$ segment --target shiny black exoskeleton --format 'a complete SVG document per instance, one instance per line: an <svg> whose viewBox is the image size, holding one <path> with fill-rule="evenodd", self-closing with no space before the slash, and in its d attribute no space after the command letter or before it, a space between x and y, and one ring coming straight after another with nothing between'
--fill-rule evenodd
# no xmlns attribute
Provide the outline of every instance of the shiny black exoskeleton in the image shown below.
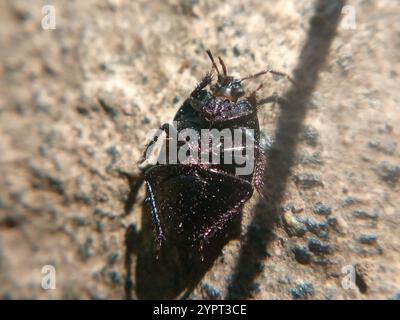
<svg viewBox="0 0 400 320"><path fill-rule="evenodd" d="M263 185L263 172L265 165L265 157L259 146L260 132L257 111L259 105L277 100L276 95L257 102L256 93L260 86L247 96L242 86L243 81L268 73L287 76L283 73L268 69L256 74L240 79L236 79L228 75L227 69L222 59L218 57L223 72L220 71L210 51L207 51L213 66L212 71L207 74L184 102L174 118L177 132L189 128L199 132L203 129L228 129L232 131L239 128L244 129L252 129L254 133L254 169L251 173L239 176L235 174L238 165L234 162L230 164L224 162L223 153L220 164L206 164L198 162L157 164L146 167L144 174L146 190L146 201L149 207L156 233L156 237L160 245L165 241L177 242L200 248L209 243L214 236L225 229L234 217L241 214L245 202L252 196L253 186L261 192ZM171 128L167 123L159 128L169 136ZM217 80L214 84L212 74L215 69L218 75ZM157 141L156 137L148 146L146 150ZM196 151L202 152L202 147L200 143ZM222 149L226 148L222 141Z"/></svg>

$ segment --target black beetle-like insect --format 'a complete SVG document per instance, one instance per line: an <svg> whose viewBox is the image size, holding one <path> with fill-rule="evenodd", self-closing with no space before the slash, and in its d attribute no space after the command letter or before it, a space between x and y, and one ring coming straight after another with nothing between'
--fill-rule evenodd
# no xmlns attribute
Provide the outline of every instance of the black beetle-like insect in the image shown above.
<svg viewBox="0 0 400 320"><path fill-rule="evenodd" d="M207 53L212 63L212 68L186 99L174 117L177 132L189 128L199 132L203 129L228 129L232 131L236 129L252 129L254 142L254 170L249 174L239 176L235 174L237 163L224 163L222 155L220 164L207 164L196 162L184 163L178 162L174 164L170 163L157 164L146 167L144 174L144 178L146 189L146 196L159 245L166 241L178 242L196 247L200 249L206 244L220 231L225 229L234 217L241 214L245 202L252 196L253 186L261 193L263 186L263 171L266 163L265 156L260 147L260 132L257 112L257 108L263 104L276 101L280 98L274 95L257 102L256 93L262 85L245 97L245 91L242 86L243 81L269 73L276 75L284 76L293 82L286 74L269 69L260 72L240 79L236 79L228 75L227 69L222 59L218 57L222 69L221 73L209 49ZM159 128L169 137L171 127L167 123ZM157 135L147 146L145 154L157 140ZM218 76L217 81L213 83L213 74L214 68ZM199 146L197 151L201 153L204 146ZM143 162L148 158L144 156ZM224 141L221 148L224 149Z"/></svg>

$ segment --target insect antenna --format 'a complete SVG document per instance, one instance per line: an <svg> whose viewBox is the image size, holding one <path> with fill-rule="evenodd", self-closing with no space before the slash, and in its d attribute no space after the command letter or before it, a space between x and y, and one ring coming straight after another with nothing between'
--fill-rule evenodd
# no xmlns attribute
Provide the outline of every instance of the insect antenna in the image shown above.
<svg viewBox="0 0 400 320"><path fill-rule="evenodd" d="M219 75L220 75L219 68L218 70L217 64L216 64L212 54L210 50L208 50L206 51L213 65L213 66L216 70L218 74Z"/></svg>
<svg viewBox="0 0 400 320"><path fill-rule="evenodd" d="M227 70L226 66L223 60L219 55L218 57L219 61L223 69L224 77L226 78L228 77Z"/></svg>

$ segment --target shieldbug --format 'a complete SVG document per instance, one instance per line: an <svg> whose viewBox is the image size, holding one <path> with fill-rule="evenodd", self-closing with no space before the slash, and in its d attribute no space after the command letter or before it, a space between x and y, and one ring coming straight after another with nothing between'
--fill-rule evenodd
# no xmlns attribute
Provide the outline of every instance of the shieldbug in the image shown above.
<svg viewBox="0 0 400 320"><path fill-rule="evenodd" d="M171 130L178 132L189 129L199 133L206 129L229 132L235 137L235 131L240 130L243 136L248 131L252 130L253 154L253 170L241 175L237 174L238 165L236 161L228 162L225 155L229 148L243 156L244 146L228 144L225 136L220 140L219 147L220 152L219 163L208 161L200 161L196 158L185 161L178 159L173 163L169 161L144 166L151 148L160 139L158 134L147 145L142 162L146 192L146 199L154 225L157 241L160 246L165 241L178 242L201 249L205 244L209 244L214 236L225 229L234 217L241 214L245 203L252 196L254 187L261 193L263 186L263 172L266 162L266 158L260 146L260 132L257 108L264 104L277 101L279 97L275 95L257 101L256 94L261 85L247 95L242 85L246 81L268 73L285 77L293 82L291 78L284 73L269 69L238 79L229 75L225 64L221 57L217 57L222 69L221 72L210 51L206 51L212 63L212 68L194 89L177 112L174 118L176 129L167 124L162 125L159 130L171 140ZM206 146L200 138L184 148L189 151L200 154L210 147L210 140ZM176 141L176 151L167 146L166 153L182 151L182 141ZM217 80L213 81L213 72L217 72Z"/></svg>

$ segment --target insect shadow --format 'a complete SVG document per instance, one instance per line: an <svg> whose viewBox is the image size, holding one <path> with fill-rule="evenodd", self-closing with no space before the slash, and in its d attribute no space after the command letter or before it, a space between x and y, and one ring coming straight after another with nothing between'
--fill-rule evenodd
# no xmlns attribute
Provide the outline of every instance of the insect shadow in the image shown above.
<svg viewBox="0 0 400 320"><path fill-rule="evenodd" d="M213 245L204 247L201 258L197 251L185 246L172 245L165 241L159 249L154 239L154 228L149 214L143 201L141 208L142 227L139 232L133 224L128 227L125 234L125 267L126 271L125 286L125 299L173 299L178 297L182 299L188 297L221 253L222 249L229 241L239 238L241 230L241 215L237 216L225 231L213 239ZM143 182L143 176L136 178L128 177L130 188L130 193L125 204L125 213L128 214L136 201L137 194ZM132 268L134 256L136 259L136 267L133 275Z"/></svg>

